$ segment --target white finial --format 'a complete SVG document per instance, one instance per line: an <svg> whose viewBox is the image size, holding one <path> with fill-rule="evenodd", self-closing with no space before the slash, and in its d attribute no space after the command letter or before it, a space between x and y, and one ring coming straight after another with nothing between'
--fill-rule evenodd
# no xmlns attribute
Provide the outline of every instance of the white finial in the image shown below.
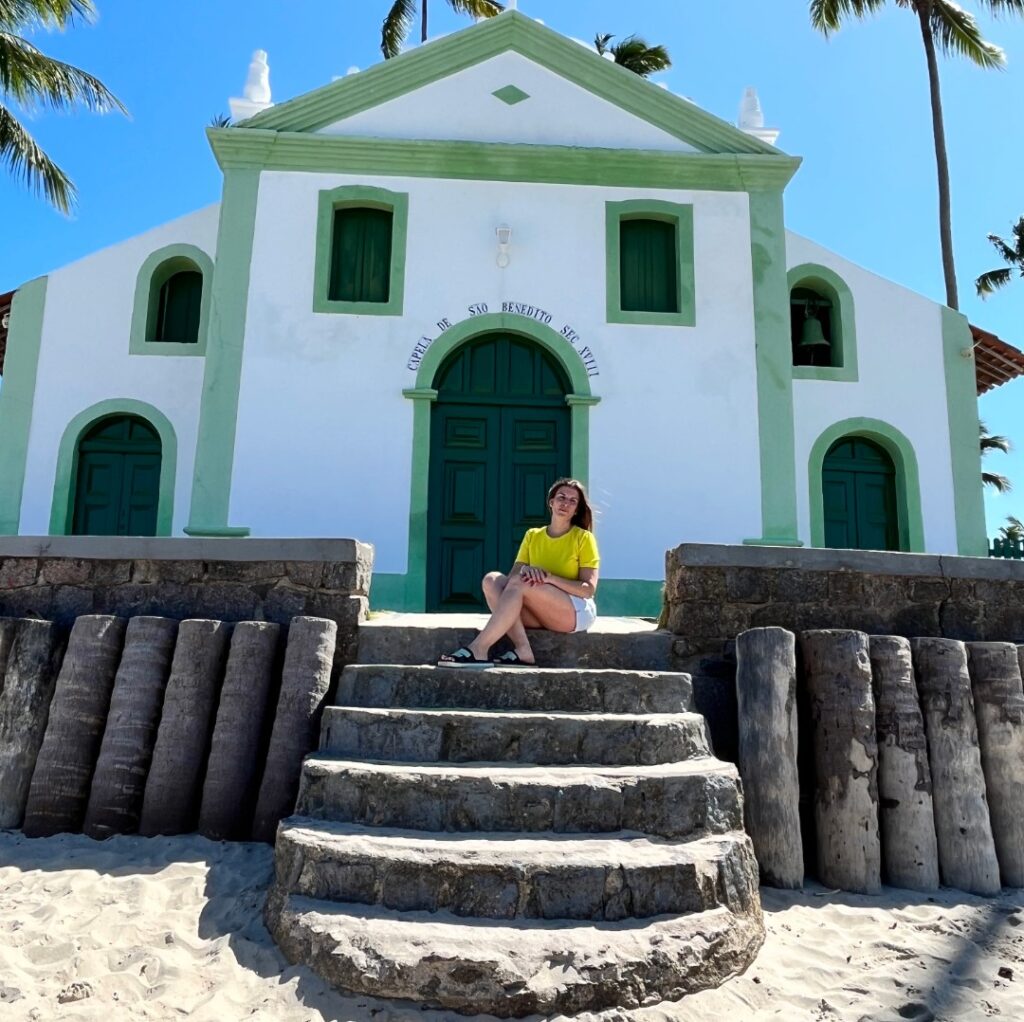
<svg viewBox="0 0 1024 1022"><path fill-rule="evenodd" d="M509 10L517 10L518 4L517 0L507 0L506 9Z"/></svg>
<svg viewBox="0 0 1024 1022"><path fill-rule="evenodd" d="M773 146L780 134L779 129L765 128L765 120L761 104L755 88L747 87L741 100L738 125L741 130Z"/></svg>
<svg viewBox="0 0 1024 1022"><path fill-rule="evenodd" d="M245 120L259 112L272 106L267 50L256 50L253 54L248 70L242 98L230 98L229 103L233 119L237 121Z"/></svg>

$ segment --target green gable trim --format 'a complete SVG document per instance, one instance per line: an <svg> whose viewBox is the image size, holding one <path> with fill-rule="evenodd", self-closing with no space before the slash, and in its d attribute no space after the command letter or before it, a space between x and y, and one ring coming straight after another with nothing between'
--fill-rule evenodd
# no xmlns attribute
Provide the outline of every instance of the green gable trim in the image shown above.
<svg viewBox="0 0 1024 1022"><path fill-rule="evenodd" d="M59 447L50 518L49 534L56 536L71 535L77 479L79 441L84 433L98 420L115 415L132 415L143 419L155 429L161 440L161 464L157 513L156 536L167 537L172 535L172 528L177 460L177 439L172 424L165 415L152 405L132 398L104 400L84 410L74 417L65 429Z"/></svg>
<svg viewBox="0 0 1024 1022"><path fill-rule="evenodd" d="M606 203L606 317L608 323L684 327L694 327L696 323L693 217L693 206L656 200L643 199ZM621 234L620 225L623 220L640 218L662 220L674 223L676 230L676 263L679 312L624 311L621 306Z"/></svg>
<svg viewBox="0 0 1024 1022"><path fill-rule="evenodd" d="M262 112L243 122L239 130L266 129L277 131L313 132L435 82L507 51L516 52L561 77L704 152L717 152L780 155L778 150L590 50L518 12L510 11L492 18Z"/></svg>
<svg viewBox="0 0 1024 1022"><path fill-rule="evenodd" d="M172 244L159 249L150 254L142 264L137 277L128 351L132 355L205 356L206 351L210 304L214 267L212 259L198 247L187 244ZM160 288L172 274L187 269L198 269L203 277L203 285L197 343L178 343L156 342L149 339L153 334Z"/></svg>
<svg viewBox="0 0 1024 1022"><path fill-rule="evenodd" d="M845 437L861 437L875 442L891 457L896 471L896 493L899 527L900 549L905 552L925 552L925 545L918 464L913 446L904 434L887 423L873 418L856 417L840 421L828 427L813 444L808 463L808 473L811 547L823 548L825 544L824 500L822 474L825 457L835 442ZM973 440L977 448L977 435Z"/></svg>
<svg viewBox="0 0 1024 1022"><path fill-rule="evenodd" d="M703 154L460 141L405 140L266 132L239 128L207 129L207 137L222 168L363 174L405 177L646 188L745 191L753 189L783 190L801 164L799 158L750 154Z"/></svg>
<svg viewBox="0 0 1024 1022"><path fill-rule="evenodd" d="M47 277L41 277L22 285L15 294L11 309L3 385L0 389L0 535L18 535L21 504L28 457L28 448L38 370L47 287Z"/></svg>
<svg viewBox="0 0 1024 1022"><path fill-rule="evenodd" d="M565 371L573 391L565 399L571 410L571 474L586 484L589 473L589 410L601 400L591 393L590 380L581 359L566 339L549 327L523 316L505 313L488 313L458 323L437 337L427 349L419 366L414 387L403 390L403 395L413 402L413 431L408 550L408 572L406 576L406 603L409 608L421 609L425 606L426 586L431 408L439 395L434 386L435 376L446 358L462 344L480 335L501 332L522 336L539 344L556 358Z"/></svg>
<svg viewBox="0 0 1024 1022"><path fill-rule="evenodd" d="M493 92L492 95L508 105L513 106L530 98L529 94L513 84L510 84Z"/></svg>
<svg viewBox="0 0 1024 1022"><path fill-rule="evenodd" d="M988 545L981 477L976 371L973 349L974 343L966 317L947 307L941 307L942 328L950 450L958 551L962 556L988 556Z"/></svg>
<svg viewBox="0 0 1024 1022"><path fill-rule="evenodd" d="M408 194L367 186L344 186L319 192L313 301L313 312L360 315L403 316L408 220ZM328 296L331 266L333 225L335 210L345 207L366 207L388 210L393 214L390 288L388 302L343 301L331 300Z"/></svg>
<svg viewBox="0 0 1024 1022"><path fill-rule="evenodd" d="M217 259L212 280L210 318L192 488L190 518L184 531L191 536L248 535L248 529L229 527L228 520L251 265L260 171L247 166L230 166L225 170L217 246Z"/></svg>
<svg viewBox="0 0 1024 1022"><path fill-rule="evenodd" d="M804 263L788 270L788 283L790 294L797 287L808 287L829 298L838 314L833 318L833 345L838 346L840 365L828 367L792 366L792 378L839 382L857 382L859 378L855 307L852 291L843 279L833 270L820 264Z"/></svg>
<svg viewBox="0 0 1024 1022"><path fill-rule="evenodd" d="M782 192L754 192L750 196L750 222L760 455L762 535L743 541L753 545L800 546L797 527L794 412L792 390L792 357Z"/></svg>

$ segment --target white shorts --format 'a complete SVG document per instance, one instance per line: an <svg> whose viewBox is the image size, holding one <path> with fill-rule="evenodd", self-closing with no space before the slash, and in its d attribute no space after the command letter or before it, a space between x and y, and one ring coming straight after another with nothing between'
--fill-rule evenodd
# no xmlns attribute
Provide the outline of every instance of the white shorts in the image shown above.
<svg viewBox="0 0 1024 1022"><path fill-rule="evenodd" d="M596 608L595 601L591 598L586 599L575 596L570 596L574 608L576 613L576 623L575 632L586 632L593 624L596 618Z"/></svg>

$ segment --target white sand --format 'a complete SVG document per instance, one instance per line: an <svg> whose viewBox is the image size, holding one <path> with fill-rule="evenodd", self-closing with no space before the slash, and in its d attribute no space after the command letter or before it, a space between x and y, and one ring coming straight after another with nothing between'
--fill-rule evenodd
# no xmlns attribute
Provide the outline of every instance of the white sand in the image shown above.
<svg viewBox="0 0 1024 1022"><path fill-rule="evenodd" d="M0 832L0 1020L84 1020L163 1019L390 1022L443 1018L446 1014L337 995L305 969L288 966L276 949L261 922L263 895L272 870L272 851L261 844L215 844L196 837L152 840L125 837L101 843L73 836L30 841L15 833ZM1011 891L992 901L947 891L933 897L892 890L877 898L832 894L815 887L800 893L763 892L769 935L762 953L747 973L718 990L632 1013L607 1012L603 1018L682 1022L804 1020L865 1022L1002 1019L1024 1021L1024 891Z"/></svg>

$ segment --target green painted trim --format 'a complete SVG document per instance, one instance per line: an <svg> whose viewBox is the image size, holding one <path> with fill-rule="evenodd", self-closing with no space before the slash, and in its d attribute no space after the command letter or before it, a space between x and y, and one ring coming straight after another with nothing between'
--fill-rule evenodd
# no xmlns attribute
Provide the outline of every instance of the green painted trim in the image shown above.
<svg viewBox="0 0 1024 1022"><path fill-rule="evenodd" d="M403 316L408 224L408 193L394 192L372 186L341 186L336 189L319 191L313 300L313 312L318 313L395 316ZM331 265L333 224L335 210L344 207L368 207L391 211L393 215L392 228L392 247L389 298L388 302L354 302L329 300L328 295Z"/></svg>
<svg viewBox="0 0 1024 1022"><path fill-rule="evenodd" d="M189 535L224 535L228 520L251 265L260 173L255 169L230 167L225 170L217 246L217 259L212 279L210 316L191 498L190 518L186 530Z"/></svg>
<svg viewBox="0 0 1024 1022"><path fill-rule="evenodd" d="M813 444L808 463L808 473L811 547L823 548L825 543L824 504L822 478L824 460L830 448L840 439L850 436L863 437L876 443L883 448L893 461L896 473L897 511L899 522L900 550L907 552L926 552L918 464L913 446L907 437L894 427L880 420L862 417L854 417L834 423L825 430ZM977 435L974 440L977 447Z"/></svg>
<svg viewBox="0 0 1024 1022"><path fill-rule="evenodd" d="M246 527L227 527L219 528L215 527L197 528L186 526L183 530L185 534L194 537L221 538L244 538L250 535L251 530Z"/></svg>
<svg viewBox="0 0 1024 1022"><path fill-rule="evenodd" d="M418 368L415 387L403 390L403 395L413 401L413 434L411 472L408 553L408 570L405 576L405 603L408 610L421 610L425 607L428 530L429 470L431 406L439 394L433 386L438 370L455 349L478 335L501 332L519 335L537 343L556 358L568 375L573 392L565 398L571 410L571 473L586 484L589 473L589 411L601 398L591 393L589 377L579 356L566 339L549 327L523 316L509 313L489 313L470 318L453 326L437 337L427 349Z"/></svg>
<svg viewBox="0 0 1024 1022"><path fill-rule="evenodd" d="M403 612L414 612L422 609L422 604L418 607L407 604L408 588L407 575L399 574L373 572L369 592L370 609L374 611L385 610Z"/></svg>
<svg viewBox="0 0 1024 1022"><path fill-rule="evenodd" d="M0 535L18 535L21 505L28 458L28 447L35 395L48 281L46 277L40 277L21 286L14 295L10 316L3 385L0 389Z"/></svg>
<svg viewBox="0 0 1024 1022"><path fill-rule="evenodd" d="M209 323L210 298L214 271L213 261L204 251L191 244L171 244L152 252L143 262L137 277L129 342L129 354L148 356L205 356ZM173 273L188 269L198 270L203 276L199 329L196 343L180 343L156 342L151 339L155 331L155 320L160 289Z"/></svg>
<svg viewBox="0 0 1024 1022"><path fill-rule="evenodd" d="M529 94L513 84L509 84L491 93L493 96L509 106L513 106L531 98Z"/></svg>
<svg viewBox="0 0 1024 1022"><path fill-rule="evenodd" d="M795 440L792 383L792 357L782 191L752 192L749 198L760 456L762 536L752 538L754 545L801 546L797 526Z"/></svg>
<svg viewBox="0 0 1024 1022"><path fill-rule="evenodd" d="M696 325L693 204L679 204L658 200L642 199L606 203L606 314L608 323L660 326L692 327ZM655 219L674 223L676 230L677 291L680 309L676 313L658 312L624 311L621 307L621 262L620 258L621 222L630 219Z"/></svg>
<svg viewBox="0 0 1024 1022"><path fill-rule="evenodd" d="M236 130L267 129L279 131L312 132L397 98L510 50L519 54L631 114L704 151L781 155L779 150L660 87L516 11L508 11L498 17L489 19L318 89L255 115Z"/></svg>
<svg viewBox="0 0 1024 1022"><path fill-rule="evenodd" d="M832 269L816 263L804 263L790 269L787 275L789 291L801 286L808 287L819 292L832 301L833 307L839 310L839 315L833 318L833 345L838 348L838 365L830 367L792 366L792 378L839 382L857 382L859 378L855 306L852 292L844 280Z"/></svg>
<svg viewBox="0 0 1024 1022"><path fill-rule="evenodd" d="M103 400L78 413L65 428L59 446L50 517L49 534L55 536L71 535L78 466L78 450L80 439L87 430L102 419L117 415L132 415L143 419L157 431L161 442L161 464L156 531L156 536L167 537L172 535L177 458L177 438L172 424L162 412L150 404L130 398Z"/></svg>
<svg viewBox="0 0 1024 1022"><path fill-rule="evenodd" d="M317 172L427 178L645 188L744 191L757 188L783 190L801 163L800 158L746 154L697 154L647 150L627 150L483 142L387 139L289 133L236 128L210 129L206 133L221 167L247 167L262 170Z"/></svg>
<svg viewBox="0 0 1024 1022"><path fill-rule="evenodd" d="M988 556L988 544L981 477L976 371L973 339L966 316L944 306L941 311L945 378L958 553L967 556Z"/></svg>

